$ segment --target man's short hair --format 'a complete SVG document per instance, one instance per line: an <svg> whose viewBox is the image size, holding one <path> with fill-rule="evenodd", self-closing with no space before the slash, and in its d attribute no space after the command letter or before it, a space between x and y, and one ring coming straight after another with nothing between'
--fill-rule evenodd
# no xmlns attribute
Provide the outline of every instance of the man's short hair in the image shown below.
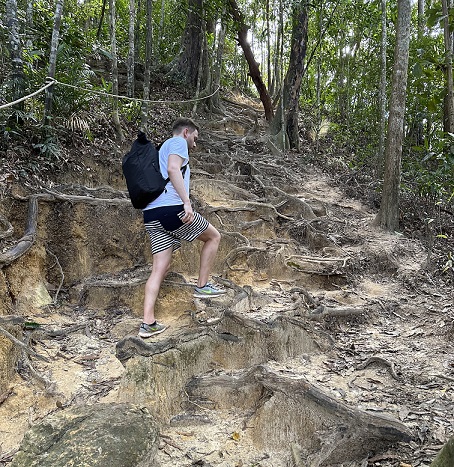
<svg viewBox="0 0 454 467"><path fill-rule="evenodd" d="M191 118L179 117L173 124L172 129L173 135L178 134L182 132L184 128L188 128L192 134L195 130L199 131L199 127Z"/></svg>

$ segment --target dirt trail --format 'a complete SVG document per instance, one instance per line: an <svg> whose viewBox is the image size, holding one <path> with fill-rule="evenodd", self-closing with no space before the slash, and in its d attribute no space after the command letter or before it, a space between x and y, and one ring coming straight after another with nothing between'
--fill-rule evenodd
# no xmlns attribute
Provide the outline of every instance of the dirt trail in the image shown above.
<svg viewBox="0 0 454 467"><path fill-rule="evenodd" d="M84 323L82 329L51 338L34 334L34 350L48 358L49 362L32 359L33 368L42 379L32 376L29 364L20 368L0 406L0 461L10 459L27 429L48 414L72 405L132 399L150 406L163 420L159 459L160 465L273 466L297 465L300 458L314 465L358 465L405 466L428 465L444 442L452 435L454 414L453 291L442 288L423 270L427 254L418 242L380 231L370 226L375 213L358 200L350 199L324 174L296 154L286 155L278 164L272 161L259 139L220 134L211 129L200 138L201 148L193 157L193 194L198 208L224 235L215 270L217 280L228 288L227 297L206 302L191 299L197 266L193 261L197 246L185 245L177 255L160 296L158 319L170 325L169 330L153 339L149 347L136 349L134 340L140 321L143 284L150 270L148 249L138 216L131 218L127 247L121 234L95 237L96 226L87 225L95 219L108 232L118 230L118 218L113 208L47 205L41 209L39 226L47 232L41 235L38 244L51 246L66 277L57 304L35 309L31 318L51 330ZM293 419L301 408L300 389L282 396L282 389L304 381L333 401L372 416L393 417L411 432L413 440L360 450L353 442L338 452L329 445L343 445L336 431L314 425L319 440L304 442ZM145 380L136 386L131 383L135 369L154 361L156 391L168 389L166 409L158 407ZM194 341L201 345L185 366L170 352L173 347L184 353ZM47 286L59 283L58 270L46 268ZM58 218L63 228L56 242L48 223ZM66 257L57 242L78 244ZM77 230L65 220L76 211L80 224ZM358 424L355 433L365 435L358 415L349 413ZM344 455L352 446L359 451L355 459ZM93 243L98 256L91 261ZM170 369L179 367L177 377Z"/></svg>

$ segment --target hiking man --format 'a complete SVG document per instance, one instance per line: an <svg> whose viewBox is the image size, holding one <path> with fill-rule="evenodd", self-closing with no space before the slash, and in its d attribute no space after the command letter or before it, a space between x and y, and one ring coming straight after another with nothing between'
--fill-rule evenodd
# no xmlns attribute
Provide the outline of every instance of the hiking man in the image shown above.
<svg viewBox="0 0 454 467"><path fill-rule="evenodd" d="M195 122L188 118L179 118L174 122L172 132L173 136L164 142L159 151L160 170L164 178L170 178L165 191L157 198L146 206L143 210L145 228L150 238L153 258L152 272L145 286L144 312L143 322L139 330L139 336L146 338L164 331L167 327L155 320L154 309L162 281L169 270L173 251L181 247L181 240L192 241L196 239L204 242L200 256L200 264L198 281L194 291L194 297L205 298L217 297L226 291L214 286L207 281L218 249L221 237L217 229L198 213L193 210L189 196L190 173L189 164L189 151L196 147L199 128Z"/></svg>

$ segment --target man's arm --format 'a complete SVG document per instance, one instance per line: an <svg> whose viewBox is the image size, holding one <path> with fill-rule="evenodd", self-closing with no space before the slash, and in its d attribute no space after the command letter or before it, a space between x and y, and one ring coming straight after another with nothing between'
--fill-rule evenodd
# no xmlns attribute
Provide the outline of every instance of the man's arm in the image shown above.
<svg viewBox="0 0 454 467"><path fill-rule="evenodd" d="M170 180L176 191L182 200L183 201L185 214L182 220L185 223L190 223L194 220L194 215L190 200L189 195L186 190L181 169L184 159L176 154L170 154L168 158L168 164L167 169Z"/></svg>

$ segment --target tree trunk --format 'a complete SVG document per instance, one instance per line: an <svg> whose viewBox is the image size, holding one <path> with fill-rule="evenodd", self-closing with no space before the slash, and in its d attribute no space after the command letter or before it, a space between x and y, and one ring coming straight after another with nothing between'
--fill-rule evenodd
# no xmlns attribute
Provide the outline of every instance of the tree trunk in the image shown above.
<svg viewBox="0 0 454 467"><path fill-rule="evenodd" d="M136 19L135 0L130 0L129 3L129 25L128 34L129 46L127 64L127 95L130 97L134 97L135 87L135 23Z"/></svg>
<svg viewBox="0 0 454 467"><path fill-rule="evenodd" d="M98 41L100 38L102 27L102 25L104 21L105 12L107 3L107 0L103 0L100 18L98 26L97 34L96 36Z"/></svg>
<svg viewBox="0 0 454 467"><path fill-rule="evenodd" d="M48 76L54 79L56 69L57 55L59 39L59 34L61 22L62 13L63 9L63 0L57 0L54 21L51 43ZM54 87L53 85L46 89L45 105L44 114L44 125L49 124L51 113L52 107L53 91Z"/></svg>
<svg viewBox="0 0 454 467"><path fill-rule="evenodd" d="M407 138L410 145L415 146L423 147L425 143L424 142L425 137L424 132L424 120L429 119L425 109L426 105L421 103L421 99L417 99L414 103L415 108L412 112L413 119L408 122ZM425 9L424 0L418 0L417 25L418 23L417 36L418 43L420 44L424 41L425 15ZM416 81L415 86L414 95L419 96L424 95L426 83L420 79Z"/></svg>
<svg viewBox="0 0 454 467"><path fill-rule="evenodd" d="M267 72L267 83L269 92L271 88L271 41L270 18L270 0L266 0L266 30L267 34L266 38L267 46L266 56Z"/></svg>
<svg viewBox="0 0 454 467"><path fill-rule="evenodd" d="M206 37L206 30L205 23L206 22L202 21L202 27L200 31L201 41L202 45L203 45L199 61L199 65L197 73L197 81L196 85L195 98L199 98L201 89L203 70L203 66L204 60L208 61L207 54L208 56L208 49L207 44L205 39ZM196 100L193 105L192 114L193 118L196 114L199 102ZM203 11L202 14L203 17ZM209 85L209 83L206 84Z"/></svg>
<svg viewBox="0 0 454 467"><path fill-rule="evenodd" d="M183 35L182 48L182 52L178 62L178 71L183 77L186 84L195 90L197 84L199 67L199 63L203 58L202 54L203 46L203 41L200 32L202 29L202 24L204 20L203 15L203 0L189 0L188 7L187 23ZM206 82L201 85L205 86Z"/></svg>
<svg viewBox="0 0 454 467"><path fill-rule="evenodd" d="M159 27L159 32L157 36L156 50L155 54L158 61L160 61L161 43L162 38L164 34L164 30L165 10L165 0L162 0L161 5L161 11Z"/></svg>
<svg viewBox="0 0 454 467"><path fill-rule="evenodd" d="M28 0L27 2L26 11L26 46L27 50L32 50L33 46L33 28L34 24L33 19L33 2L32 0Z"/></svg>
<svg viewBox="0 0 454 467"><path fill-rule="evenodd" d="M144 74L143 93L143 97L144 101L149 100L150 94L151 65L152 59L152 0L146 0L146 30L145 53L145 69ZM146 133L147 128L148 114L149 104L145 101L142 106L141 125L142 130Z"/></svg>
<svg viewBox="0 0 454 467"><path fill-rule="evenodd" d="M418 0L418 39L422 39L423 35L424 35L425 19L424 14L425 16L425 0Z"/></svg>
<svg viewBox="0 0 454 467"><path fill-rule="evenodd" d="M429 467L448 467L454 465L454 437L451 437L445 445L438 454L434 460Z"/></svg>
<svg viewBox="0 0 454 467"><path fill-rule="evenodd" d="M379 212L374 223L392 232L399 228L399 190L401 171L401 162L404 122L409 53L411 9L411 0L398 0L398 12L394 61L391 95L390 99L387 138L385 153L385 166L383 191L381 204Z"/></svg>
<svg viewBox="0 0 454 467"><path fill-rule="evenodd" d="M117 96L119 92L118 79L118 65L116 43L116 15L115 0L109 0L110 18L109 24L110 26L111 51L112 59L112 91L114 96ZM117 141L121 142L125 139L121 127L118 109L118 97L113 97L113 112L112 110L113 121L117 137Z"/></svg>
<svg viewBox="0 0 454 467"><path fill-rule="evenodd" d="M273 119L273 113L272 102L265 84L263 81L258 64L255 59L253 52L247 38L248 28L245 24L244 18L235 0L229 0L230 10L238 30L238 42L242 48L249 67L249 75L256 87L265 111L265 119L269 122Z"/></svg>
<svg viewBox="0 0 454 467"><path fill-rule="evenodd" d="M216 43L217 44L215 53L215 57L213 66L212 79L211 92L213 92L220 87L222 69L222 65L224 50L226 31L226 27L225 23L223 19L221 19L219 30ZM216 111L222 111L222 109L218 90L209 100L208 105L211 112Z"/></svg>
<svg viewBox="0 0 454 467"><path fill-rule="evenodd" d="M281 100L282 105L278 105L278 110L271 126L272 134L277 135L281 129L282 111L284 115L284 124L290 147L299 149L298 113L301 84L304 72L304 64L306 56L308 33L308 4L307 0L303 0L295 5L292 16L293 20L291 47L289 65L284 82L284 88Z"/></svg>
<svg viewBox="0 0 454 467"><path fill-rule="evenodd" d="M450 33L448 0L442 0L443 25L444 29L445 53L445 85L444 108L444 116L443 120L444 126L444 131L447 133L454 133L454 106L453 83L453 76L452 61L453 47Z"/></svg>
<svg viewBox="0 0 454 467"><path fill-rule="evenodd" d="M279 97L281 93L281 88L283 80L282 62L283 54L283 32L284 26L283 11L283 7L282 0L279 0L279 11L278 22L276 27L277 31L276 45L274 51L274 60L272 85L271 86L270 95L273 96L273 100L276 101Z"/></svg>
<svg viewBox="0 0 454 467"><path fill-rule="evenodd" d="M141 46L143 41L142 38L140 26L140 13L142 9L142 2L141 0L137 0L137 6L136 11L138 12L136 15L135 26L135 36L134 43L135 43L134 50L135 54L134 58L136 64L140 62L141 50Z"/></svg>
<svg viewBox="0 0 454 467"><path fill-rule="evenodd" d="M9 39L8 44L11 62L11 69L12 69L10 82L11 96L13 101L23 97L25 86L25 81L22 56L22 49L20 39L17 12L17 0L7 0L6 4L7 24L9 35ZM16 104L14 108L21 111L24 107L24 102Z"/></svg>
<svg viewBox="0 0 454 467"><path fill-rule="evenodd" d="M387 34L387 29L386 0L381 0L381 32L380 55L380 75L379 98L379 126L380 130L379 139L379 145L376 164L376 170L377 174L382 174L382 168L384 155L386 124L386 67L387 63L386 56Z"/></svg>

